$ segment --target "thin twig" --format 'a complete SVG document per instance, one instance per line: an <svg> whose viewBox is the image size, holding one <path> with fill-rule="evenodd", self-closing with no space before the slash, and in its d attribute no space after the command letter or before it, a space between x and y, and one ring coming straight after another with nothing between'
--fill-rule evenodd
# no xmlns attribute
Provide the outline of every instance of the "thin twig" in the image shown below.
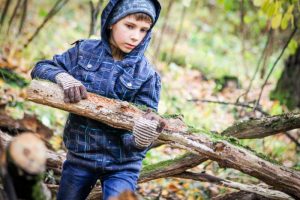
<svg viewBox="0 0 300 200"><path fill-rule="evenodd" d="M174 41L173 43L173 47L172 47L168 63L168 65L172 62L173 56L174 53L178 42L180 38L182 33L183 23L185 19L187 7L185 5L182 10L181 16L180 19L179 29L176 36Z"/></svg>
<svg viewBox="0 0 300 200"><path fill-rule="evenodd" d="M98 18L101 8L103 1L104 0L98 0L98 2L96 6L96 8L94 5L92 1L89 1L91 12L91 21L90 26L89 37L90 37L96 33L97 18Z"/></svg>
<svg viewBox="0 0 300 200"><path fill-rule="evenodd" d="M154 62L157 62L158 60L159 55L161 46L163 40L164 34L166 30L169 18L170 12L174 3L174 0L169 0L168 5L166 9L166 13L163 20L164 20L163 23L162 28L160 30L159 38L157 43L153 58Z"/></svg>
<svg viewBox="0 0 300 200"><path fill-rule="evenodd" d="M9 32L13 19L16 17L17 11L20 5L22 0L18 0L17 3L14 8L13 13L10 19L9 18L9 22L7 30L7 34L8 36Z"/></svg>
<svg viewBox="0 0 300 200"><path fill-rule="evenodd" d="M187 100L189 101L196 102L211 103L221 104L226 105L230 105L240 107L248 108L253 109L254 107L248 104L237 102L233 103L229 102L218 101L210 100L194 99L190 99L192 100ZM256 110L261 113L265 115L269 115L268 113L264 111L260 108L257 108Z"/></svg>
<svg viewBox="0 0 300 200"><path fill-rule="evenodd" d="M237 98L236 102L239 102L239 99L243 96L245 96L245 99L247 99L247 96L252 87L253 82L259 70L261 63L264 57L266 59L265 55L266 53L267 48L269 45L270 40L272 35L272 29L270 29L268 33L268 37L264 48L262 53L257 64L255 71L252 77L249 85L245 93L244 93Z"/></svg>
<svg viewBox="0 0 300 200"><path fill-rule="evenodd" d="M27 42L24 46L24 48L28 47L28 46L32 41L38 34L40 31L51 18L69 1L70 0L66 0L60 1L62 0L57 0L55 4L51 9L40 26L37 28L33 35L29 38Z"/></svg>
<svg viewBox="0 0 300 200"><path fill-rule="evenodd" d="M22 17L20 23L18 35L20 35L24 26L25 21L27 13L27 10L28 2L29 1L25 0L23 2L23 8Z"/></svg>
<svg viewBox="0 0 300 200"><path fill-rule="evenodd" d="M11 2L11 0L6 0L4 8L0 19L0 31L3 25L3 23L5 19L7 12Z"/></svg>
<svg viewBox="0 0 300 200"><path fill-rule="evenodd" d="M260 92L258 100L256 102L255 106L253 110L255 111L257 108L259 104L265 85L266 86L268 79L269 81L270 76L275 68L275 67L284 53L290 42L293 37L297 31L297 27L296 25L293 31L289 37L289 38L286 43L280 54L274 63L269 73L268 74L267 78L266 78L264 83L261 89L261 92Z"/></svg>
<svg viewBox="0 0 300 200"><path fill-rule="evenodd" d="M295 138L287 132L284 132L285 135L296 144L297 148L300 148L300 144L296 138Z"/></svg>

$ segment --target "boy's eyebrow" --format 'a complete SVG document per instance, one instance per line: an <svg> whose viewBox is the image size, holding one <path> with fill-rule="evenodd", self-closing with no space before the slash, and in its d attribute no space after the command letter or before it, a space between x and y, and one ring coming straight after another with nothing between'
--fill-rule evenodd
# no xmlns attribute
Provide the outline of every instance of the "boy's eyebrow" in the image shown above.
<svg viewBox="0 0 300 200"><path fill-rule="evenodd" d="M137 26L137 24L133 22L129 21L125 21L126 24ZM147 26L141 27L148 30L150 29L150 24L148 28L148 26L146 27Z"/></svg>

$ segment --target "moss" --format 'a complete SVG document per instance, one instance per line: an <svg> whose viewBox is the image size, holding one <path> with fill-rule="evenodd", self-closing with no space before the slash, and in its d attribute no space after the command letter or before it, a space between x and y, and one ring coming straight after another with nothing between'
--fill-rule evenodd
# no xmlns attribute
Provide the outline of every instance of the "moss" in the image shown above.
<svg viewBox="0 0 300 200"><path fill-rule="evenodd" d="M34 185L33 190L32 196L33 198L31 199L36 200L44 200L46 199L44 194L42 190L42 187L40 183L38 183Z"/></svg>
<svg viewBox="0 0 300 200"><path fill-rule="evenodd" d="M291 168L295 170L297 171L300 171L300 165L298 165Z"/></svg>
<svg viewBox="0 0 300 200"><path fill-rule="evenodd" d="M14 85L18 87L23 88L29 85L29 81L15 72L9 69L4 68L0 68L0 77L7 83L11 85Z"/></svg>
<svg viewBox="0 0 300 200"><path fill-rule="evenodd" d="M182 117L184 116L181 114L165 114L161 116L164 117L162 118L168 119Z"/></svg>
<svg viewBox="0 0 300 200"><path fill-rule="evenodd" d="M141 173L141 177L142 176L146 174L148 174L154 171L154 170L163 169L166 167L170 166L179 161L183 158L186 157L187 154L184 154L184 155L176 157L176 158L160 162L157 162L159 163L143 166L143 168Z"/></svg>
<svg viewBox="0 0 300 200"><path fill-rule="evenodd" d="M130 102L128 102L129 104L133 106L138 108L139 109L143 111L147 111L148 109L152 109L144 105L137 104ZM154 112L155 112L153 109L151 110Z"/></svg>
<svg viewBox="0 0 300 200"><path fill-rule="evenodd" d="M241 143L238 138L237 138L230 136L225 136L220 134L205 130L198 129L193 127L189 126L188 132L191 133L203 133L209 137L212 141L214 144L220 142L221 140L226 141L231 144L238 147L246 149L254 154L260 158L261 158L274 164L280 164L279 162L273 159L262 153L257 152L248 146L246 145L241 144Z"/></svg>

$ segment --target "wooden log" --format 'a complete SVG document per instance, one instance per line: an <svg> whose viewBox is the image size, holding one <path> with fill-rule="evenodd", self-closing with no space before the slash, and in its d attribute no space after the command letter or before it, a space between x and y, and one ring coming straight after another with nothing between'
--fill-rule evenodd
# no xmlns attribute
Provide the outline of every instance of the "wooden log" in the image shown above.
<svg viewBox="0 0 300 200"><path fill-rule="evenodd" d="M37 116L32 116L27 114L26 113L22 119L14 119L10 116L7 115L4 110L0 110L0 126L1 130L6 130L11 134L9 135L14 135L18 134L22 132L27 132L38 133L42 139L46 140L50 139L53 135L53 131L41 123L36 117Z"/></svg>
<svg viewBox="0 0 300 200"><path fill-rule="evenodd" d="M2 170L2 176L4 188L8 199L31 199L33 200L46 199L46 200L51 198L50 193L43 184L42 175L45 170L46 164L46 148L43 142L39 138L34 135L30 133L25 133L15 137L12 141L8 143L6 150L4 161L1 166Z"/></svg>
<svg viewBox="0 0 300 200"><path fill-rule="evenodd" d="M179 156L174 159L159 162L159 163L154 164L143 167L138 182L141 183L160 178L164 178L168 177L185 172L187 170L197 166L203 162L207 160L207 158L206 157L191 153L186 153L185 155Z"/></svg>
<svg viewBox="0 0 300 200"><path fill-rule="evenodd" d="M296 198L300 198L300 172L272 163L267 160L256 155L252 152L238 145L234 144L225 138L217 138L213 135L209 135L200 132L196 135L187 133L186 126L171 123L170 119L164 131L160 136L159 139L174 146L186 149L197 154L206 156L210 159L218 162L221 166L233 168L255 177L263 181L277 189L282 191ZM89 93L87 99L75 104L63 103L63 92L57 85L47 81L43 81L33 80L28 90L28 99L35 102L51 106L81 115L94 119L107 124L113 127L120 128L128 130L132 130L135 119L142 116L144 112L136 107L128 103L110 99Z"/></svg>
<svg viewBox="0 0 300 200"><path fill-rule="evenodd" d="M220 195L216 197L212 198L212 200L270 200L270 199L254 193L251 193L243 191L237 191L239 192L234 192L223 195Z"/></svg>
<svg viewBox="0 0 300 200"><path fill-rule="evenodd" d="M261 138L281 132L288 131L293 129L300 128L300 113L290 113L286 114L267 117L259 119L254 119L247 121L237 123L234 125L228 128L221 133L223 135L229 135L242 139Z"/></svg>
<svg viewBox="0 0 300 200"><path fill-rule="evenodd" d="M286 194L282 192L270 189L262 185L249 185L236 182L230 180L226 180L221 178L215 177L211 175L204 173L183 172L172 177L187 179L190 179L204 182L208 182L223 186L230 188L236 189L247 192L259 195L269 199L278 200L292 200L295 199Z"/></svg>

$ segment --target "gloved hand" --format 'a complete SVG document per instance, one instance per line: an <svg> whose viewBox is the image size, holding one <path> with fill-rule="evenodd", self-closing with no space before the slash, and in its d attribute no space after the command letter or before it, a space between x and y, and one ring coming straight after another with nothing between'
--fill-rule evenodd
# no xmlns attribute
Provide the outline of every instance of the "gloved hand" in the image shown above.
<svg viewBox="0 0 300 200"><path fill-rule="evenodd" d="M166 122L161 118L149 110L148 110L144 116L135 121L133 129L133 134L135 143L138 148L143 149L144 149L150 146L159 136L162 131L166 125Z"/></svg>
<svg viewBox="0 0 300 200"><path fill-rule="evenodd" d="M74 77L67 73L60 73L56 75L55 79L57 84L61 86L64 91L64 102L69 103L76 103L80 101L82 99L86 99L87 97L87 91L80 81L76 80Z"/></svg>

